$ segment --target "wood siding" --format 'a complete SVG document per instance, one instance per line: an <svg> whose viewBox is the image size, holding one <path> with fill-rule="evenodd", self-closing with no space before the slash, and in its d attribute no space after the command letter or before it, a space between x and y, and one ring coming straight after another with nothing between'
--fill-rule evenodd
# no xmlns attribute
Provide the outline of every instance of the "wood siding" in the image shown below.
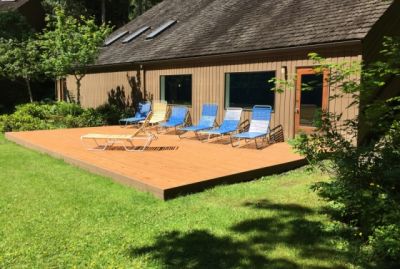
<svg viewBox="0 0 400 269"><path fill-rule="evenodd" d="M131 98L131 93L132 89L129 82L129 79L136 76L136 71L122 71L120 72L110 72L104 73L90 74L86 75L82 81L81 92L81 103L83 107L97 107L104 104L108 102L108 97L112 92L116 92L120 91L123 92L128 100ZM76 96L76 79L72 76L67 77L67 89L71 94L74 99Z"/></svg>
<svg viewBox="0 0 400 269"><path fill-rule="evenodd" d="M383 49L382 45L385 36L400 36L400 14L399 16L400 8L400 1L395 0L392 5L379 20L365 38L363 42L363 49L362 53L364 61L368 62L372 62L380 59L380 51Z"/></svg>
<svg viewBox="0 0 400 269"><path fill-rule="evenodd" d="M148 94L152 95L154 99L160 99L160 76L188 74L192 74L192 106L190 110L192 119L195 123L199 121L202 103L217 103L219 107L218 122L222 121L224 115L225 99L225 74L235 72L276 71L277 77L283 79L281 70L282 66L287 68L287 75L289 80L294 80L297 67L309 67L315 64L308 59L306 51L299 53L276 56L272 55L258 56L256 60L249 57L232 59L222 62L215 61L187 60L186 62L157 64L144 66L141 75L145 82L145 88ZM126 76L136 76L136 71L126 71L122 72L114 72L90 74L82 80L81 102L84 107L96 107L106 102L108 92L118 89L125 91L126 95L130 96L131 89ZM274 127L281 124L286 138L294 138L295 89L288 89L282 93L275 93L275 104L270 127ZM317 51L333 63L361 61L360 49L348 49L332 50ZM329 101L329 108L331 112L343 113L343 120L353 118L358 112L358 107L347 108L353 101L352 96L347 95ZM70 76L67 80L67 88L74 93L75 85L74 78ZM245 111L243 119L249 119L251 115L250 111ZM338 94L334 88L330 87L329 91L331 96Z"/></svg>

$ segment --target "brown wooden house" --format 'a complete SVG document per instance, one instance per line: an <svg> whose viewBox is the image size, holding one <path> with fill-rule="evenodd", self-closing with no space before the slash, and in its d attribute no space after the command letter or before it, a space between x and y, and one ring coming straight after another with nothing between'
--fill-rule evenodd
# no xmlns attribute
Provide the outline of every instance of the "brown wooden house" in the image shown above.
<svg viewBox="0 0 400 269"><path fill-rule="evenodd" d="M300 130L312 128L321 109L343 113L343 120L354 117L359 112L357 107L347 108L353 101L351 95L332 100L328 97L335 94L335 89L329 86L323 76L314 73L311 67L315 64L308 59L308 53L317 52L332 62L373 60L379 52L383 36L399 34L400 24L400 1L364 0L317 1L299 0L165 0L147 12L114 32L106 42L96 64L82 82L81 102L84 107L95 107L106 103L109 91L118 89L124 90L127 96L131 91L130 78L139 74L142 92L155 99L165 99L171 104L189 105L194 123L199 119L202 103L217 103L219 107L219 121L222 121L225 107L242 107L246 109L245 118L249 117L250 108L256 104L273 105L272 127L282 125L286 137L291 138ZM296 79L298 86L305 82L316 82L314 91L302 92L300 88L277 93L269 90L273 85L267 81L274 77ZM75 89L74 77L67 78L67 88L73 93ZM61 99L62 88L58 92Z"/></svg>

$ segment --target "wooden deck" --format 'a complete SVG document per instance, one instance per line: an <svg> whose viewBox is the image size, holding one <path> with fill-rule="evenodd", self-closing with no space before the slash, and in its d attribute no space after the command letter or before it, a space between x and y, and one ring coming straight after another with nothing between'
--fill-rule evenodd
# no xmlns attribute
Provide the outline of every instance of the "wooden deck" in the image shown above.
<svg viewBox="0 0 400 269"><path fill-rule="evenodd" d="M250 146L245 146L241 148L234 148L225 144L228 140L216 140L209 143L203 143L196 140L192 137L181 139L172 134L158 135L158 139L153 142L148 149L142 152L126 152L119 148L103 151L87 151L80 142L80 136L89 133L120 134L128 134L134 130L114 126L112 127L104 127L42 131L11 133L6 133L6 138L26 147L43 152L94 173L110 177L116 181L143 191L147 191L162 199L169 199L177 196L199 191L218 184L252 180L262 176L287 171L305 165L305 160L300 155L294 154L287 143L279 143L271 145L262 150L257 150Z"/></svg>

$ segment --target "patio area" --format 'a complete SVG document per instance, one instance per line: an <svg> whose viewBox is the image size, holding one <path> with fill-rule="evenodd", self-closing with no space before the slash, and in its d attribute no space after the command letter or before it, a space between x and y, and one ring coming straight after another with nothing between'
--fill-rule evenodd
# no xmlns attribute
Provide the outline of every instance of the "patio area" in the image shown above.
<svg viewBox="0 0 400 269"><path fill-rule="evenodd" d="M6 133L6 138L23 146L45 153L91 172L109 177L118 182L133 187L138 190L149 192L161 199L170 199L182 195L203 190L216 185L253 180L267 175L284 172L301 166L306 163L305 159L292 151L291 147L286 143L275 143L262 150L257 150L253 147L254 143L240 148L234 148L226 144L229 140L213 140L209 143L201 143L191 135L181 140L174 134L161 134L144 152L127 152L119 147L104 151L89 151L81 144L80 136L88 133L119 134L131 134L135 129L111 126L104 127L38 131L28 132Z"/></svg>

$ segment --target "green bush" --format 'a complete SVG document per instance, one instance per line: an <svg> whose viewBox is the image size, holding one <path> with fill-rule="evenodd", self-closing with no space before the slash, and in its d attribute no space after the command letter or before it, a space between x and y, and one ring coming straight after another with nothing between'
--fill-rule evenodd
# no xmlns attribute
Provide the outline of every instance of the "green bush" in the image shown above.
<svg viewBox="0 0 400 269"><path fill-rule="evenodd" d="M0 132L20 131L41 130L61 128L68 128L87 127L100 126L106 123L102 114L97 109L82 109L79 105L71 103L60 102L52 104L44 104L32 103L21 105L16 107L16 111L10 115L0 115Z"/></svg>
<svg viewBox="0 0 400 269"><path fill-rule="evenodd" d="M108 104L108 103L98 107L96 110L99 114L101 114L106 124L110 125L114 125L119 123L119 119L129 117L133 117L131 116L135 113L134 112L132 108L121 107L114 104Z"/></svg>
<svg viewBox="0 0 400 269"><path fill-rule="evenodd" d="M65 116L69 115L76 116L81 115L84 111L84 109L78 105L74 103L60 102L59 102L51 106L51 113L54 115Z"/></svg>
<svg viewBox="0 0 400 269"><path fill-rule="evenodd" d="M393 224L385 226L381 226L375 229L373 233L369 238L368 243L365 249L365 255L371 260L378 264L379 267L392 268L397 268L400 263L400 223L396 224L398 225Z"/></svg>
<svg viewBox="0 0 400 269"><path fill-rule="evenodd" d="M352 81L351 76L355 73L347 66L324 64L323 59L317 59L321 70L327 69L331 71L329 81L332 85L337 85L343 93L351 93L358 102L351 105L359 105L360 113L357 118L343 121L343 124L337 124L343 116L337 114L324 111L321 123L316 133L309 135L300 135L293 143L294 147L301 153L307 157L310 162L327 172L331 175L331 181L319 183L314 186L320 196L330 202L332 215L347 226L354 236L350 240L360 252L360 263L367 266L376 264L375 268L399 268L400 260L400 123L400 97L395 96L386 100L378 100L369 97L377 93L385 82L396 77L400 78L399 61L392 58L400 59L400 39L388 39L384 45L385 49L382 53L385 61L363 66L360 81ZM364 131L364 136L357 136L360 130Z"/></svg>

